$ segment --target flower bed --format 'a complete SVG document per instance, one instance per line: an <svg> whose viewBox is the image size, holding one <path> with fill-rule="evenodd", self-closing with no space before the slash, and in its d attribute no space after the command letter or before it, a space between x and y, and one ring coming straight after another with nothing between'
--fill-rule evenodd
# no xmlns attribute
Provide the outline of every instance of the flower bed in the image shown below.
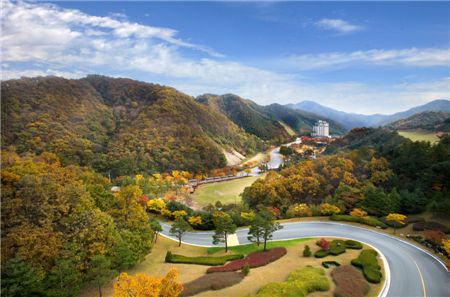
<svg viewBox="0 0 450 297"><path fill-rule="evenodd" d="M183 285L183 290L180 296L184 297L187 296L192 296L208 290L217 290L232 286L242 281L245 277L243 273L233 272L219 272L221 273L207 274L197 279Z"/></svg>
<svg viewBox="0 0 450 297"><path fill-rule="evenodd" d="M338 297L361 297L365 296L368 292L370 288L369 284L367 282L359 271L353 267L349 265L346 265L335 268L331 273L332 278L336 285L336 287L333 293L333 296Z"/></svg>
<svg viewBox="0 0 450 297"><path fill-rule="evenodd" d="M207 270L207 273L221 272L234 271L241 270L246 263L250 268L264 266L272 262L277 260L286 254L287 252L286 248L281 247L277 247L266 251L259 251L251 253L243 259L236 260L229 263L223 266L217 267L212 267Z"/></svg>
<svg viewBox="0 0 450 297"><path fill-rule="evenodd" d="M165 263L174 263L191 264L206 265L213 266L222 265L229 261L233 260L242 259L244 256L241 254L237 254L229 255L218 257L190 257L181 255L173 254L169 251L168 251L165 258Z"/></svg>

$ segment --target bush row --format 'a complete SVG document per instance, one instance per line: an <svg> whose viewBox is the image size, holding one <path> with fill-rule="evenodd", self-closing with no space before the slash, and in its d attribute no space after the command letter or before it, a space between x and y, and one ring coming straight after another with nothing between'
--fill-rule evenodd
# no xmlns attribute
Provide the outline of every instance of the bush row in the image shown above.
<svg viewBox="0 0 450 297"><path fill-rule="evenodd" d="M352 260L351 264L362 269L364 277L371 283L377 283L381 282L382 274L380 270L381 268L378 263L377 256L377 251L370 249L366 250L363 250L357 258Z"/></svg>
<svg viewBox="0 0 450 297"><path fill-rule="evenodd" d="M170 263L194 264L203 265L215 266L222 265L229 261L234 260L241 259L245 256L241 254L236 254L223 256L219 257L192 257L174 254L168 251L165 258L165 262Z"/></svg>
<svg viewBox="0 0 450 297"><path fill-rule="evenodd" d="M303 297L310 293L317 291L327 291L330 286L328 278L325 275L324 269L320 268L308 267L298 269L290 273L287 281L270 283L261 288L256 295L256 297Z"/></svg>
<svg viewBox="0 0 450 297"><path fill-rule="evenodd" d="M338 221L355 222L375 227L379 227L385 230L388 226L384 223L378 219L374 217L359 217L348 215L331 215L330 220L334 221Z"/></svg>
<svg viewBox="0 0 450 297"><path fill-rule="evenodd" d="M331 273L332 278L336 285L336 287L333 293L333 296L338 297L362 297L366 295L370 289L369 285L360 272L353 267L349 265L346 265L335 268Z"/></svg>
<svg viewBox="0 0 450 297"><path fill-rule="evenodd" d="M251 268L263 266L268 264L284 256L287 252L286 248L282 247L278 247L265 251L259 251L250 253L247 257L243 258L244 259L235 260L223 266L217 267L212 267L207 270L207 273L234 271L241 270L246 264Z"/></svg>
<svg viewBox="0 0 450 297"><path fill-rule="evenodd" d="M415 231L434 230L438 230L444 233L450 233L450 228L449 228L444 225L437 222L429 221L420 221L422 222L417 222L413 224L413 230Z"/></svg>
<svg viewBox="0 0 450 297"><path fill-rule="evenodd" d="M198 294L205 291L212 290L217 290L232 286L242 281L245 277L242 272L224 272L209 274L204 275L197 279L183 285L183 290L180 296L184 297L191 296Z"/></svg>

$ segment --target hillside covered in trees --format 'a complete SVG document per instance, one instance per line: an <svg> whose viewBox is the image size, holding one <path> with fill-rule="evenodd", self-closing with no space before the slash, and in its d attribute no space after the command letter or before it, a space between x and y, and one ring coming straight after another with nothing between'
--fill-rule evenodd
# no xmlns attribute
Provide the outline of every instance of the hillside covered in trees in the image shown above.
<svg viewBox="0 0 450 297"><path fill-rule="evenodd" d="M211 107L227 116L228 118L247 132L255 135L262 139L267 140L276 139L279 143L288 141L290 135L290 131L300 134L308 134L312 132L312 128L318 119L330 121L330 133L342 135L346 130L339 124L326 118L314 114L299 110L295 110L279 104L273 104L266 106L261 106L250 100L241 98L235 94L217 95L206 94L196 98L197 101Z"/></svg>
<svg viewBox="0 0 450 297"><path fill-rule="evenodd" d="M338 206L341 212L347 213L359 207L371 215L384 216L393 212L400 212L405 214L420 213L428 209L436 213L448 215L450 211L450 136L443 136L439 142L433 145L428 142L414 142L386 129L362 128L353 130L340 140L333 143L327 150L328 154L315 160L306 160L282 170L280 173L271 172L265 178L257 181L243 192L243 199L251 207L256 209L262 206L276 207L283 216L289 217L289 213L295 211L299 204L316 205L327 203Z"/></svg>
<svg viewBox="0 0 450 297"><path fill-rule="evenodd" d="M222 114L197 102L192 98L172 88L125 79L96 76L90 76L77 80L72 80L54 77L25 78L2 82L1 106L2 120L2 147L15 146L18 153L31 152L39 154L45 150L57 154L63 164L75 164L92 167L97 171L105 174L110 172L112 176L118 176L141 172L151 173L168 171L176 169L198 172L226 166L226 160L223 151L235 150L244 155L262 150L265 146L264 142L257 136L247 133Z"/></svg>
<svg viewBox="0 0 450 297"><path fill-rule="evenodd" d="M399 120L386 125L390 128L398 130L422 130L434 132L450 132L450 112L444 112L428 111L426 112L419 113L404 119Z"/></svg>

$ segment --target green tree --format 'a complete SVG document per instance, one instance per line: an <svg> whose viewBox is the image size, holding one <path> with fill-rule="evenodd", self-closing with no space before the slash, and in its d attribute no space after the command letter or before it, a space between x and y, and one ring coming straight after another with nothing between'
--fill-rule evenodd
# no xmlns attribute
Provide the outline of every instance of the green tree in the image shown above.
<svg viewBox="0 0 450 297"><path fill-rule="evenodd" d="M32 267L30 263L23 261L19 256L8 260L1 268L1 295L5 297L18 297L39 296L43 291L43 272Z"/></svg>
<svg viewBox="0 0 450 297"><path fill-rule="evenodd" d="M184 234L187 232L192 230L192 228L189 224L189 223L185 221L182 217L178 217L175 221L171 227L170 231L169 231L171 235L175 236L179 241L179 246L181 246L181 240Z"/></svg>
<svg viewBox="0 0 450 297"><path fill-rule="evenodd" d="M158 234L162 231L162 227L160 223L155 219L151 217L149 219L149 223L151 230L152 228L154 238L154 242L156 243Z"/></svg>
<svg viewBox="0 0 450 297"><path fill-rule="evenodd" d="M264 242L264 251L266 251L267 247L267 241L271 239L272 239L273 235L274 232L283 228L281 225L273 220L273 216L269 214L266 214L262 216L263 218L262 231L262 238Z"/></svg>
<svg viewBox="0 0 450 297"><path fill-rule="evenodd" d="M82 275L73 260L69 259L59 259L52 268L47 276L46 281L47 288L46 289L46 295L50 297L68 297L77 296L82 285Z"/></svg>
<svg viewBox="0 0 450 297"><path fill-rule="evenodd" d="M102 297L102 287L110 281L118 272L111 268L111 261L107 257L100 255L96 255L92 260L90 264L90 268L87 274L87 279L98 287L99 297Z"/></svg>
<svg viewBox="0 0 450 297"><path fill-rule="evenodd" d="M227 235L235 233L237 227L233 222L231 218L227 213L216 218L214 223L216 228L215 230L215 234L213 236L213 244L217 245L218 244L222 242L225 244L225 252L229 251L228 250Z"/></svg>
<svg viewBox="0 0 450 297"><path fill-rule="evenodd" d="M261 215L257 214L254 218L250 226L248 234L248 237L247 237L249 241L254 242L259 246L261 242L263 236L263 232L264 218L261 217Z"/></svg>

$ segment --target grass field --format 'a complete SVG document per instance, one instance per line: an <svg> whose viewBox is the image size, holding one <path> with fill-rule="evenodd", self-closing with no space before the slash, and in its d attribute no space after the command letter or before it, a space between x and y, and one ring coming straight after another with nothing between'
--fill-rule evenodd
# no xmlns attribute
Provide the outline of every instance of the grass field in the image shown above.
<svg viewBox="0 0 450 297"><path fill-rule="evenodd" d="M244 188L249 186L260 177L252 177L247 177L228 181L206 184L199 186L196 190L192 195L193 201L200 206L204 206L210 203L214 204L217 201L221 201L222 204L229 203L241 203L241 198L239 195L243 192Z"/></svg>
<svg viewBox="0 0 450 297"><path fill-rule="evenodd" d="M398 131L398 133L402 136L406 138L408 138L414 141L428 141L432 143L437 142L439 139L436 133L435 132L415 131Z"/></svg>
<svg viewBox="0 0 450 297"><path fill-rule="evenodd" d="M228 249L233 252L239 254L243 254L245 255L258 250L263 250L263 243L261 243L259 247L254 243L250 244L247 244L229 247ZM267 248L269 249L277 247L289 247L294 246L300 243L311 240L311 238L299 238L301 239L296 239L281 241L273 241L267 242ZM214 254L220 252L224 252L225 249L222 247L211 247L207 249L207 254Z"/></svg>

